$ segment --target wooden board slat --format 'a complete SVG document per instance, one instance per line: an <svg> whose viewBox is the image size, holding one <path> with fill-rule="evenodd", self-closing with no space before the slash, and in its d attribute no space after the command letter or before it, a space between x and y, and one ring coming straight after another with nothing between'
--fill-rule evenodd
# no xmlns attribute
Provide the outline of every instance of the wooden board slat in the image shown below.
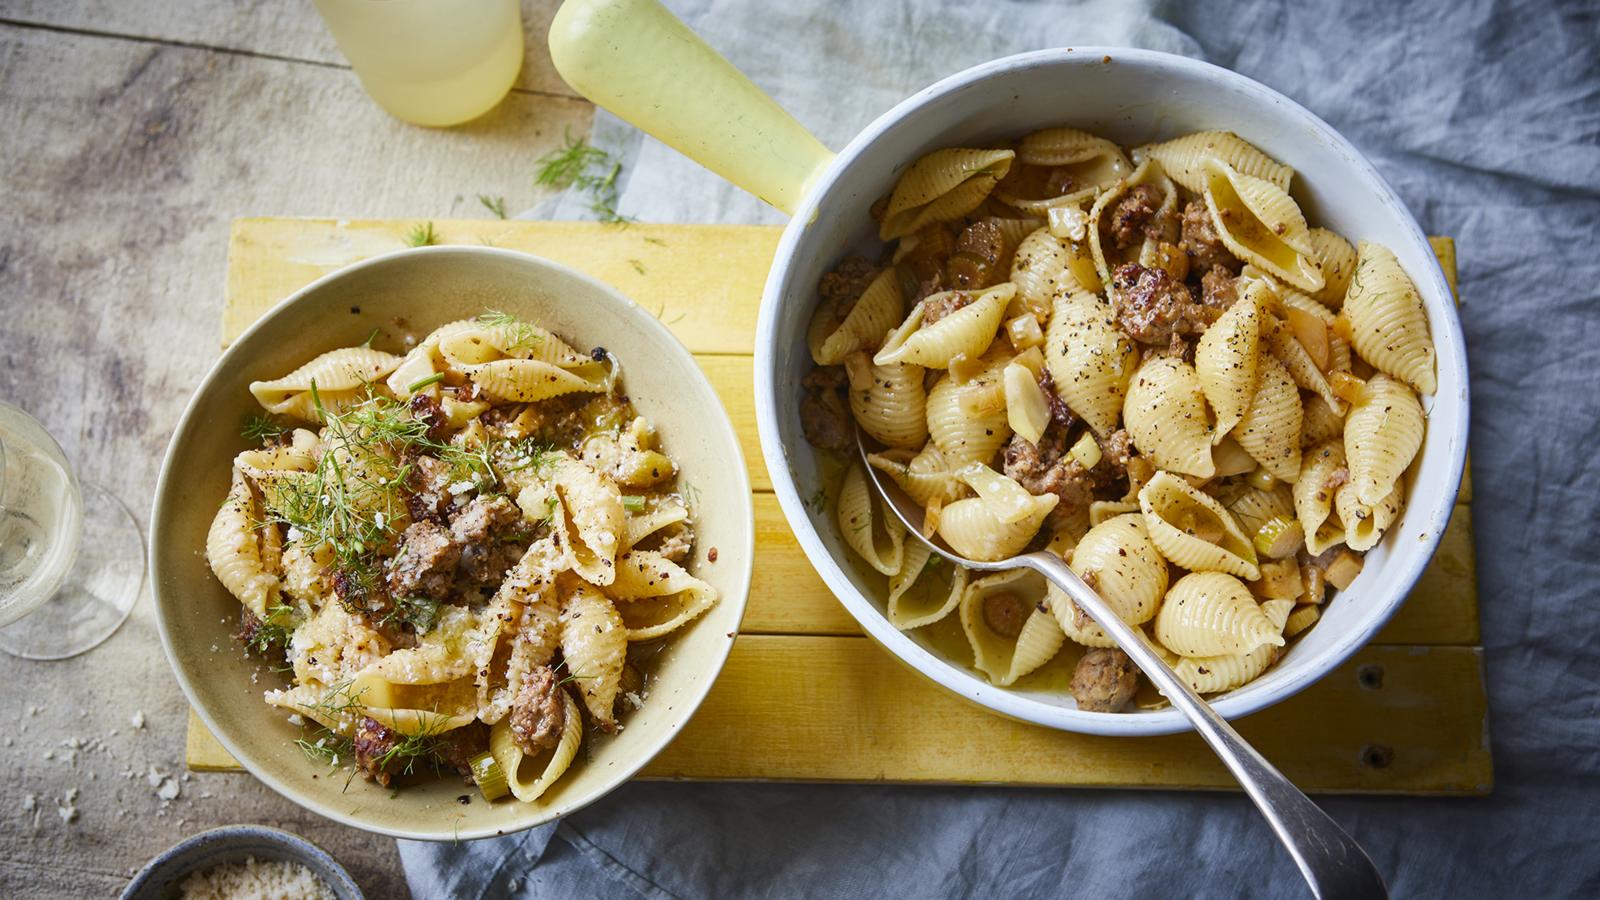
<svg viewBox="0 0 1600 900"><path fill-rule="evenodd" d="M607 224L570 222L433 219L439 243L488 245L536 254L570 266L609 283L661 318L693 353L752 353L758 304L781 229L768 226ZM236 220L231 237L224 330L224 345L277 302L317 278L353 262L405 248L407 231L426 220L356 220L272 218Z"/></svg>
<svg viewBox="0 0 1600 900"><path fill-rule="evenodd" d="M1195 734L1133 739L1107 738L1061 732L1000 718L937 687L862 637L812 637L742 635L708 698L681 734L643 771L643 778L1236 789L1235 782ZM1424 794L1488 794L1494 779L1486 733L1481 651L1474 648L1372 646L1294 698L1238 722L1242 734L1307 791ZM189 760L193 769L230 770L237 764L192 717Z"/></svg>
<svg viewBox="0 0 1600 900"><path fill-rule="evenodd" d="M690 346L729 413L746 454L754 489L757 558L747 614L727 669L689 729L646 770L646 777L1221 788L1233 782L1192 735L1133 742L1065 734L995 718L924 681L866 639L805 558L778 505L761 455L754 418L751 345L756 307L779 231L769 227L634 225L623 228L585 223L434 221L444 243L486 243L541 254L607 280L659 315ZM1491 784L1479 639L1471 511L1464 501L1457 508L1437 555L1406 604L1370 647L1307 692L1245 721L1241 728L1298 782L1319 792L1486 793ZM281 298L337 266L400 248L414 222L254 219L234 223L224 342ZM187 759L197 769L233 769L237 764L191 716ZM1351 673L1375 665L1385 674L1382 689L1363 687ZM1433 239L1454 288L1454 243Z"/></svg>

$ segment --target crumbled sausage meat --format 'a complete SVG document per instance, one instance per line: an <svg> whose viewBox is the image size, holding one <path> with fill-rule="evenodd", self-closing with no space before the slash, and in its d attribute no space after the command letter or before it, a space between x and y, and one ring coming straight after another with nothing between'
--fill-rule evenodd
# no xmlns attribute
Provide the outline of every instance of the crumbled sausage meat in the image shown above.
<svg viewBox="0 0 1600 900"><path fill-rule="evenodd" d="M1201 301L1204 306L1219 311L1226 311L1238 298L1238 280L1226 269L1219 266L1207 270L1201 279Z"/></svg>
<svg viewBox="0 0 1600 900"><path fill-rule="evenodd" d="M421 596L441 601L448 596L454 582L457 565L461 558L461 547L446 529L430 520L412 523L401 535L399 552L390 561L386 578L389 593L398 597Z"/></svg>
<svg viewBox="0 0 1600 900"><path fill-rule="evenodd" d="M843 388L848 382L847 373L843 366L835 365L833 366L820 366L813 369L802 381L802 385L807 388L826 389Z"/></svg>
<svg viewBox="0 0 1600 900"><path fill-rule="evenodd" d="M978 290L997 283L1007 275L1000 269L1008 250L1005 237L995 220L986 218L967 226L957 238L954 253L946 263L947 282L954 288L960 290Z"/></svg>
<svg viewBox="0 0 1600 900"><path fill-rule="evenodd" d="M392 752L401 742L402 736L371 718L364 717L358 722L352 742L357 766L368 779L387 787L404 764Z"/></svg>
<svg viewBox="0 0 1600 900"><path fill-rule="evenodd" d="M959 291L945 291L927 298L923 311L922 326L928 326L971 304L976 298L975 294Z"/></svg>
<svg viewBox="0 0 1600 900"><path fill-rule="evenodd" d="M1105 226L1115 247L1120 250L1125 250L1149 238L1174 244L1179 241L1180 227L1175 209L1162 210L1163 198L1160 190L1153 185L1143 184L1132 188L1112 207L1109 219Z"/></svg>
<svg viewBox="0 0 1600 900"><path fill-rule="evenodd" d="M818 288L822 300L841 318L863 293L880 271L873 263L861 256L850 256L841 261L839 265L821 277Z"/></svg>
<svg viewBox="0 0 1600 900"><path fill-rule="evenodd" d="M821 449L845 452L854 444L854 433L849 415L840 391L836 389L820 390L812 389L801 400L799 410L803 432L808 442Z"/></svg>
<svg viewBox="0 0 1600 900"><path fill-rule="evenodd" d="M481 722L475 721L465 726L442 733L430 742L431 750L443 767L453 769L465 777L471 774L471 759L488 749L489 728Z"/></svg>
<svg viewBox="0 0 1600 900"><path fill-rule="evenodd" d="M565 726L565 707L558 681L553 670L545 665L533 669L512 703L508 725L515 743L529 754L557 745Z"/></svg>
<svg viewBox="0 0 1600 900"><path fill-rule="evenodd" d="M925 227L912 236L910 250L897 262L896 267L906 286L914 286L909 302L914 303L950 287L946 277L946 264L956 248L956 236L947 224L937 224Z"/></svg>
<svg viewBox="0 0 1600 900"><path fill-rule="evenodd" d="M1123 709L1133 697L1138 687L1139 670L1125 652L1116 648L1096 648L1088 651L1077 664L1070 686L1070 691L1080 710L1103 712L1117 712Z"/></svg>
<svg viewBox="0 0 1600 900"><path fill-rule="evenodd" d="M409 410L413 419L426 425L428 438L435 441L443 441L446 437L446 427L448 422L439 400L428 394L415 394L409 402Z"/></svg>
<svg viewBox="0 0 1600 900"><path fill-rule="evenodd" d="M1095 483L1094 476L1075 459L1065 453L1064 430L1051 429L1041 436L1038 445L1019 435L1013 435L1005 447L1003 455L1004 473L1034 495L1055 494L1060 500L1056 507L1065 515L1092 502Z"/></svg>
<svg viewBox="0 0 1600 900"><path fill-rule="evenodd" d="M453 502L453 496L448 490L452 480L451 467L430 456L420 455L415 457L406 478L408 512L414 521L433 521L442 523Z"/></svg>
<svg viewBox="0 0 1600 900"><path fill-rule="evenodd" d="M463 577L472 585L497 584L520 556L523 548L518 542L505 540L509 533L520 523L521 511L506 495L477 496L453 518L450 529L452 538L460 547L459 569Z"/></svg>
<svg viewBox="0 0 1600 900"><path fill-rule="evenodd" d="M1191 200L1186 205L1182 215L1180 248L1189 256L1191 272L1205 273L1215 268L1223 268L1227 274L1237 273L1242 263L1230 253L1221 240L1206 204L1201 200Z"/></svg>
<svg viewBox="0 0 1600 900"><path fill-rule="evenodd" d="M1103 463L1111 467L1118 472L1124 472L1129 460L1134 454L1133 442L1127 432L1123 429L1118 429L1103 438L1096 438L1101 450Z"/></svg>
<svg viewBox="0 0 1600 900"><path fill-rule="evenodd" d="M1165 270L1146 268L1134 262L1120 266L1114 273L1112 299L1118 324L1129 337L1143 344L1160 347L1180 348L1185 337L1201 334L1215 317L1215 312L1192 302L1187 286L1173 281Z"/></svg>
<svg viewBox="0 0 1600 900"><path fill-rule="evenodd" d="M1031 614L1033 607L1012 592L998 592L983 597L982 610L984 622L991 631L1004 638L1013 639L1019 636L1027 619Z"/></svg>

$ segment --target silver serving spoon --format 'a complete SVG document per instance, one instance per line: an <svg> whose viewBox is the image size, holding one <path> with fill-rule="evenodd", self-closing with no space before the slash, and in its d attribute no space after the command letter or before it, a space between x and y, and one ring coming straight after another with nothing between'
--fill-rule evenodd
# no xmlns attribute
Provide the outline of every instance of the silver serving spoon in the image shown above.
<svg viewBox="0 0 1600 900"><path fill-rule="evenodd" d="M1162 660L1142 630L1126 624L1060 557L1044 549L995 562L980 562L961 557L944 546L942 539L922 537L923 509L896 484L883 479L867 459L867 449L858 426L858 449L868 478L907 531L949 561L978 572L1030 568L1060 588L1124 650L1165 697L1185 715L1242 786L1294 860L1316 898L1386 898L1388 894L1380 873L1355 841L1255 749Z"/></svg>

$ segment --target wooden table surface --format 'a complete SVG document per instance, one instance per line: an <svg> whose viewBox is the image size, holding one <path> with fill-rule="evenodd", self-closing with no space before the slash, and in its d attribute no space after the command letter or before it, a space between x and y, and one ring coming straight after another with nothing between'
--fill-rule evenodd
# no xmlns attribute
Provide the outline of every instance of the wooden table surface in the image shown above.
<svg viewBox="0 0 1600 900"><path fill-rule="evenodd" d="M330 215L360 217L488 217L476 195L502 196L513 213L543 199L533 183L534 160L572 135L587 134L593 111L553 74L542 40L557 0L523 0L528 54L516 90L476 123L450 130L421 129L390 118L366 98L307 0L115 2L111 0L2 0L0 13L0 279L0 396L29 410L57 437L83 478L105 485L128 505L144 530L162 452L188 394L218 353L229 228L233 218L254 215ZM206 828L245 821L279 826L306 836L342 859L372 898L406 895L394 842L320 820L247 778L196 773L182 780L186 706L158 645L147 584L130 621L109 642L76 660L35 664L0 654L0 719L10 724L0 742L10 760L0 800L0 897L114 896L138 867L169 845ZM178 780L179 797L165 802L156 793L164 775ZM72 791L76 817L68 823L58 811Z"/></svg>

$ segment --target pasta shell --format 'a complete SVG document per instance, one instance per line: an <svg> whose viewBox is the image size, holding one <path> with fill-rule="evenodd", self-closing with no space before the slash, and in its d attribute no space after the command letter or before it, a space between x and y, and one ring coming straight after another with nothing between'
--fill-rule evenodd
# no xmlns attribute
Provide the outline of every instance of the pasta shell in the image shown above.
<svg viewBox="0 0 1600 900"><path fill-rule="evenodd" d="M1010 437L1011 431L1004 405L1002 374L1006 356L995 356L977 376L964 383L948 375L939 380L929 392L927 400L928 429L932 441L941 452L946 463L954 470L973 462L987 464ZM978 401L990 396L997 402L987 403Z"/></svg>
<svg viewBox="0 0 1600 900"><path fill-rule="evenodd" d="M1173 666L1175 673L1198 693L1209 694L1232 690L1252 681L1265 672L1282 653L1280 646L1267 644L1245 654L1195 658L1180 658ZM1261 609L1271 623L1280 633L1284 631L1294 605L1293 601L1280 599L1263 602Z"/></svg>
<svg viewBox="0 0 1600 900"><path fill-rule="evenodd" d="M1255 392L1245 413L1233 430L1233 437L1246 452L1279 481L1292 482L1298 476L1301 460L1301 436L1303 412L1299 391L1284 367L1272 355L1263 355Z"/></svg>
<svg viewBox="0 0 1600 900"><path fill-rule="evenodd" d="M1205 178L1204 198L1220 239L1235 256L1286 282L1307 291L1319 291L1326 285L1319 264L1313 255L1309 230L1302 212L1286 191L1271 182L1235 171L1215 158L1206 158L1203 163Z"/></svg>
<svg viewBox="0 0 1600 900"><path fill-rule="evenodd" d="M1377 369L1410 385L1422 394L1433 394L1437 388L1435 350L1430 337L1426 312L1420 295L1392 252L1384 246L1363 240L1358 249L1358 264L1345 297L1343 314L1348 318L1355 350Z"/></svg>
<svg viewBox="0 0 1600 900"><path fill-rule="evenodd" d="M1255 548L1232 515L1214 498L1192 487L1185 481L1167 472L1160 472L1145 485L1139 494L1140 508L1151 539L1163 555L1177 565L1192 571L1220 571L1252 580L1260 577Z"/></svg>
<svg viewBox="0 0 1600 900"><path fill-rule="evenodd" d="M1338 438L1320 443L1303 454L1302 465L1292 489L1296 515L1304 531L1307 551L1314 556L1344 541L1344 531L1334 513L1334 476L1338 469L1345 468L1346 460L1343 444Z"/></svg>
<svg viewBox="0 0 1600 900"><path fill-rule="evenodd" d="M309 422L321 421L316 409L318 403L329 413L343 412L383 389L382 380L401 363L401 357L364 347L349 347L326 352L277 380L252 382L249 389L257 401L270 412Z"/></svg>
<svg viewBox="0 0 1600 900"><path fill-rule="evenodd" d="M1310 229L1310 235L1312 255L1318 262L1325 280L1324 287L1310 295L1317 301L1332 309L1339 309L1344 303L1345 295L1357 265L1357 252L1349 241L1333 231L1320 227Z"/></svg>
<svg viewBox="0 0 1600 900"><path fill-rule="evenodd" d="M891 333L872 360L877 365L904 363L933 368L948 368L953 360L960 358L975 360L982 356L992 343L1004 312L1016 289L1010 282L1005 282L984 291L969 304L929 325L923 323L923 313L932 297L923 300L897 329Z"/></svg>
<svg viewBox="0 0 1600 900"><path fill-rule="evenodd" d="M1345 401L1336 394L1326 376L1316 365L1304 348L1292 334L1289 328L1280 323L1268 331L1266 335L1272 354L1284 368L1298 387L1312 392L1321 397L1334 413L1342 416L1348 407Z"/></svg>
<svg viewBox="0 0 1600 900"><path fill-rule="evenodd" d="M929 442L915 456L903 450L868 455L868 463L886 473L910 496L921 506L942 505L961 496L965 487L957 478L936 444Z"/></svg>
<svg viewBox="0 0 1600 900"><path fill-rule="evenodd" d="M553 521L562 546L570 557L572 569L591 584L608 585L614 579L615 559L623 544L626 532L626 515L619 488L587 462L572 457L564 451L556 451L547 466L549 490L558 500ZM518 497L518 503L524 510L537 509L542 505L523 496L541 491L538 487L525 489Z"/></svg>
<svg viewBox="0 0 1600 900"><path fill-rule="evenodd" d="M1388 495L1421 447L1425 428L1425 417L1420 403L1410 387L1379 373L1368 380L1359 400L1353 405L1345 421L1344 448L1356 497L1363 505L1376 505Z"/></svg>
<svg viewBox="0 0 1600 900"><path fill-rule="evenodd" d="M695 577L676 563L653 551L630 550L618 558L616 580L605 589L616 604L617 611L626 627L628 641L650 641L679 629L711 608L718 601L718 593L711 585Z"/></svg>
<svg viewBox="0 0 1600 900"><path fill-rule="evenodd" d="M1129 625L1139 625L1152 619L1168 586L1168 568L1150 537L1143 518L1134 512L1111 518L1089 530L1073 549L1069 566ZM1115 646L1100 626L1079 610L1066 594L1052 584L1047 589L1046 602L1063 631L1076 642L1096 647Z"/></svg>
<svg viewBox="0 0 1600 900"><path fill-rule="evenodd" d="M276 604L280 588L278 576L266 570L263 564L260 537L253 524L259 518L254 494L241 469L234 467L229 494L215 515L209 528L205 548L207 560L218 581L257 618L267 620L267 609Z"/></svg>
<svg viewBox="0 0 1600 900"><path fill-rule="evenodd" d="M1200 131L1137 149L1134 156L1156 160L1177 184L1196 194L1204 193L1206 177L1203 162L1209 157L1218 159L1237 172L1265 180L1287 193L1295 170L1278 162L1232 132L1226 131Z"/></svg>
<svg viewBox="0 0 1600 900"><path fill-rule="evenodd" d="M1098 277L1103 284L1111 284L1112 274L1119 265L1131 261L1139 261L1154 251L1155 242L1147 237L1136 252L1129 253L1133 248L1118 250L1106 236L1112 225L1111 221L1117 204L1134 186L1149 185L1155 187L1162 195L1162 202L1155 215L1157 219L1171 216L1176 212L1177 193L1172 181L1165 173L1158 162L1146 160L1125 179L1099 195L1089 213L1088 233L1090 249L1095 263Z"/></svg>
<svg viewBox="0 0 1600 900"><path fill-rule="evenodd" d="M1011 557L1022 551L1037 533L1045 518L1060 500L1056 494L1031 495L1013 480L983 467L973 467L981 472L965 471L957 474L979 493L978 497L958 500L945 506L939 516L938 533L959 556L981 561L994 561Z"/></svg>
<svg viewBox="0 0 1600 900"><path fill-rule="evenodd" d="M952 148L934 151L920 158L901 176L890 197L880 229L880 239L887 241L920 230L925 225L957 219L978 208L1009 170L1015 155L1012 151Z"/></svg>
<svg viewBox="0 0 1600 900"><path fill-rule="evenodd" d="M628 630L613 603L597 589L578 579L572 579L564 587L564 598L560 618L560 643L565 664L592 718L607 732L615 730L614 710L627 650Z"/></svg>
<svg viewBox="0 0 1600 900"><path fill-rule="evenodd" d="M1267 490L1247 486L1225 501L1224 505L1237 521L1243 534L1252 536L1271 520L1279 518L1292 519L1296 517L1293 501L1293 495L1289 484L1278 484ZM1287 479L1292 484L1294 479Z"/></svg>
<svg viewBox="0 0 1600 900"><path fill-rule="evenodd" d="M1041 322L1046 321L1051 313L1054 298L1066 275L1067 251L1060 241L1045 228L1040 228L1023 239L1014 254L1009 279L1017 288L1014 304L1031 313Z"/></svg>
<svg viewBox="0 0 1600 900"><path fill-rule="evenodd" d="M1195 368L1205 397L1215 414L1216 422L1212 440L1218 444L1239 422L1251 405L1256 389L1261 324L1260 295L1262 289L1256 281L1246 287L1244 296L1230 306L1221 317L1203 332L1195 346Z"/></svg>
<svg viewBox="0 0 1600 900"><path fill-rule="evenodd" d="M871 366L869 386L863 390L849 389L848 394L849 406L856 422L873 438L888 447L921 448L928 437L924 369L918 366L902 364L891 364L886 366Z"/></svg>
<svg viewBox="0 0 1600 900"><path fill-rule="evenodd" d="M1101 157L1111 155L1122 156L1121 150L1113 142L1084 131L1068 127L1056 127L1031 133L1020 141L1016 153L1018 161L1028 165L1051 166L1062 166L1085 162Z"/></svg>
<svg viewBox="0 0 1600 900"><path fill-rule="evenodd" d="M968 583L968 569L947 563L942 557L935 557L926 544L918 539L906 543L903 566L890 580L887 602L887 618L893 626L902 631L910 630L939 622L957 607Z"/></svg>
<svg viewBox="0 0 1600 900"><path fill-rule="evenodd" d="M1213 477L1215 470L1211 449L1212 443L1204 396L1196 370L1180 359L1169 356L1153 356L1140 366L1129 387L1123 407L1124 425L1134 445L1158 468L1203 478Z"/></svg>
<svg viewBox="0 0 1600 900"><path fill-rule="evenodd" d="M960 622L973 651L974 664L994 685L1009 686L1025 675L1037 669L1056 655L1065 641L1065 636L1051 614L1038 607L1044 591L1044 580L1032 571L1017 569L980 578L968 584L960 603ZM997 623L1009 631L1018 615L1026 615L1015 635L994 630Z"/></svg>
<svg viewBox="0 0 1600 900"><path fill-rule="evenodd" d="M869 486L867 477L859 462L853 462L843 478L836 503L836 516L842 539L855 553L876 570L886 575L894 575L902 568L905 537L904 528L896 516L877 509L881 502Z"/></svg>
<svg viewBox="0 0 1600 900"><path fill-rule="evenodd" d="M858 350L876 348L888 332L900 322L904 314L904 300L895 270L891 267L879 273L854 304L842 322L832 327L832 310L821 305L814 315L810 345L813 360L818 366L839 364L849 354Z"/></svg>
<svg viewBox="0 0 1600 900"><path fill-rule="evenodd" d="M1283 646L1280 627L1273 624L1242 582L1230 575L1218 572L1197 572L1184 576L1169 591L1155 619L1155 637L1161 644L1179 655L1191 658L1246 654L1262 646Z"/></svg>
<svg viewBox="0 0 1600 900"><path fill-rule="evenodd" d="M1090 503L1088 520L1092 528L1096 527L1110 520L1126 513L1139 511L1137 500L1101 501L1097 500Z"/></svg>
<svg viewBox="0 0 1600 900"><path fill-rule="evenodd" d="M1377 504L1366 504L1357 499L1357 488L1353 482L1341 486L1335 493L1335 507L1345 528L1345 544L1351 550L1361 552L1371 549L1399 516L1404 501L1402 485L1397 483L1386 497Z"/></svg>
<svg viewBox="0 0 1600 900"><path fill-rule="evenodd" d="M490 728L490 752L505 774L511 793L521 802L532 802L541 798L571 765L581 744L583 731L582 716L577 703L568 693L561 694L565 714L562 735L556 746L532 755L526 754L514 740L508 719L499 722Z"/></svg>
<svg viewBox="0 0 1600 900"><path fill-rule="evenodd" d="M1116 324L1114 313L1106 303L1092 296L1057 296L1046 333L1045 358L1058 394L1073 412L1085 421L1097 435L1106 436L1116 429L1130 382L1138 365L1138 351Z"/></svg>

